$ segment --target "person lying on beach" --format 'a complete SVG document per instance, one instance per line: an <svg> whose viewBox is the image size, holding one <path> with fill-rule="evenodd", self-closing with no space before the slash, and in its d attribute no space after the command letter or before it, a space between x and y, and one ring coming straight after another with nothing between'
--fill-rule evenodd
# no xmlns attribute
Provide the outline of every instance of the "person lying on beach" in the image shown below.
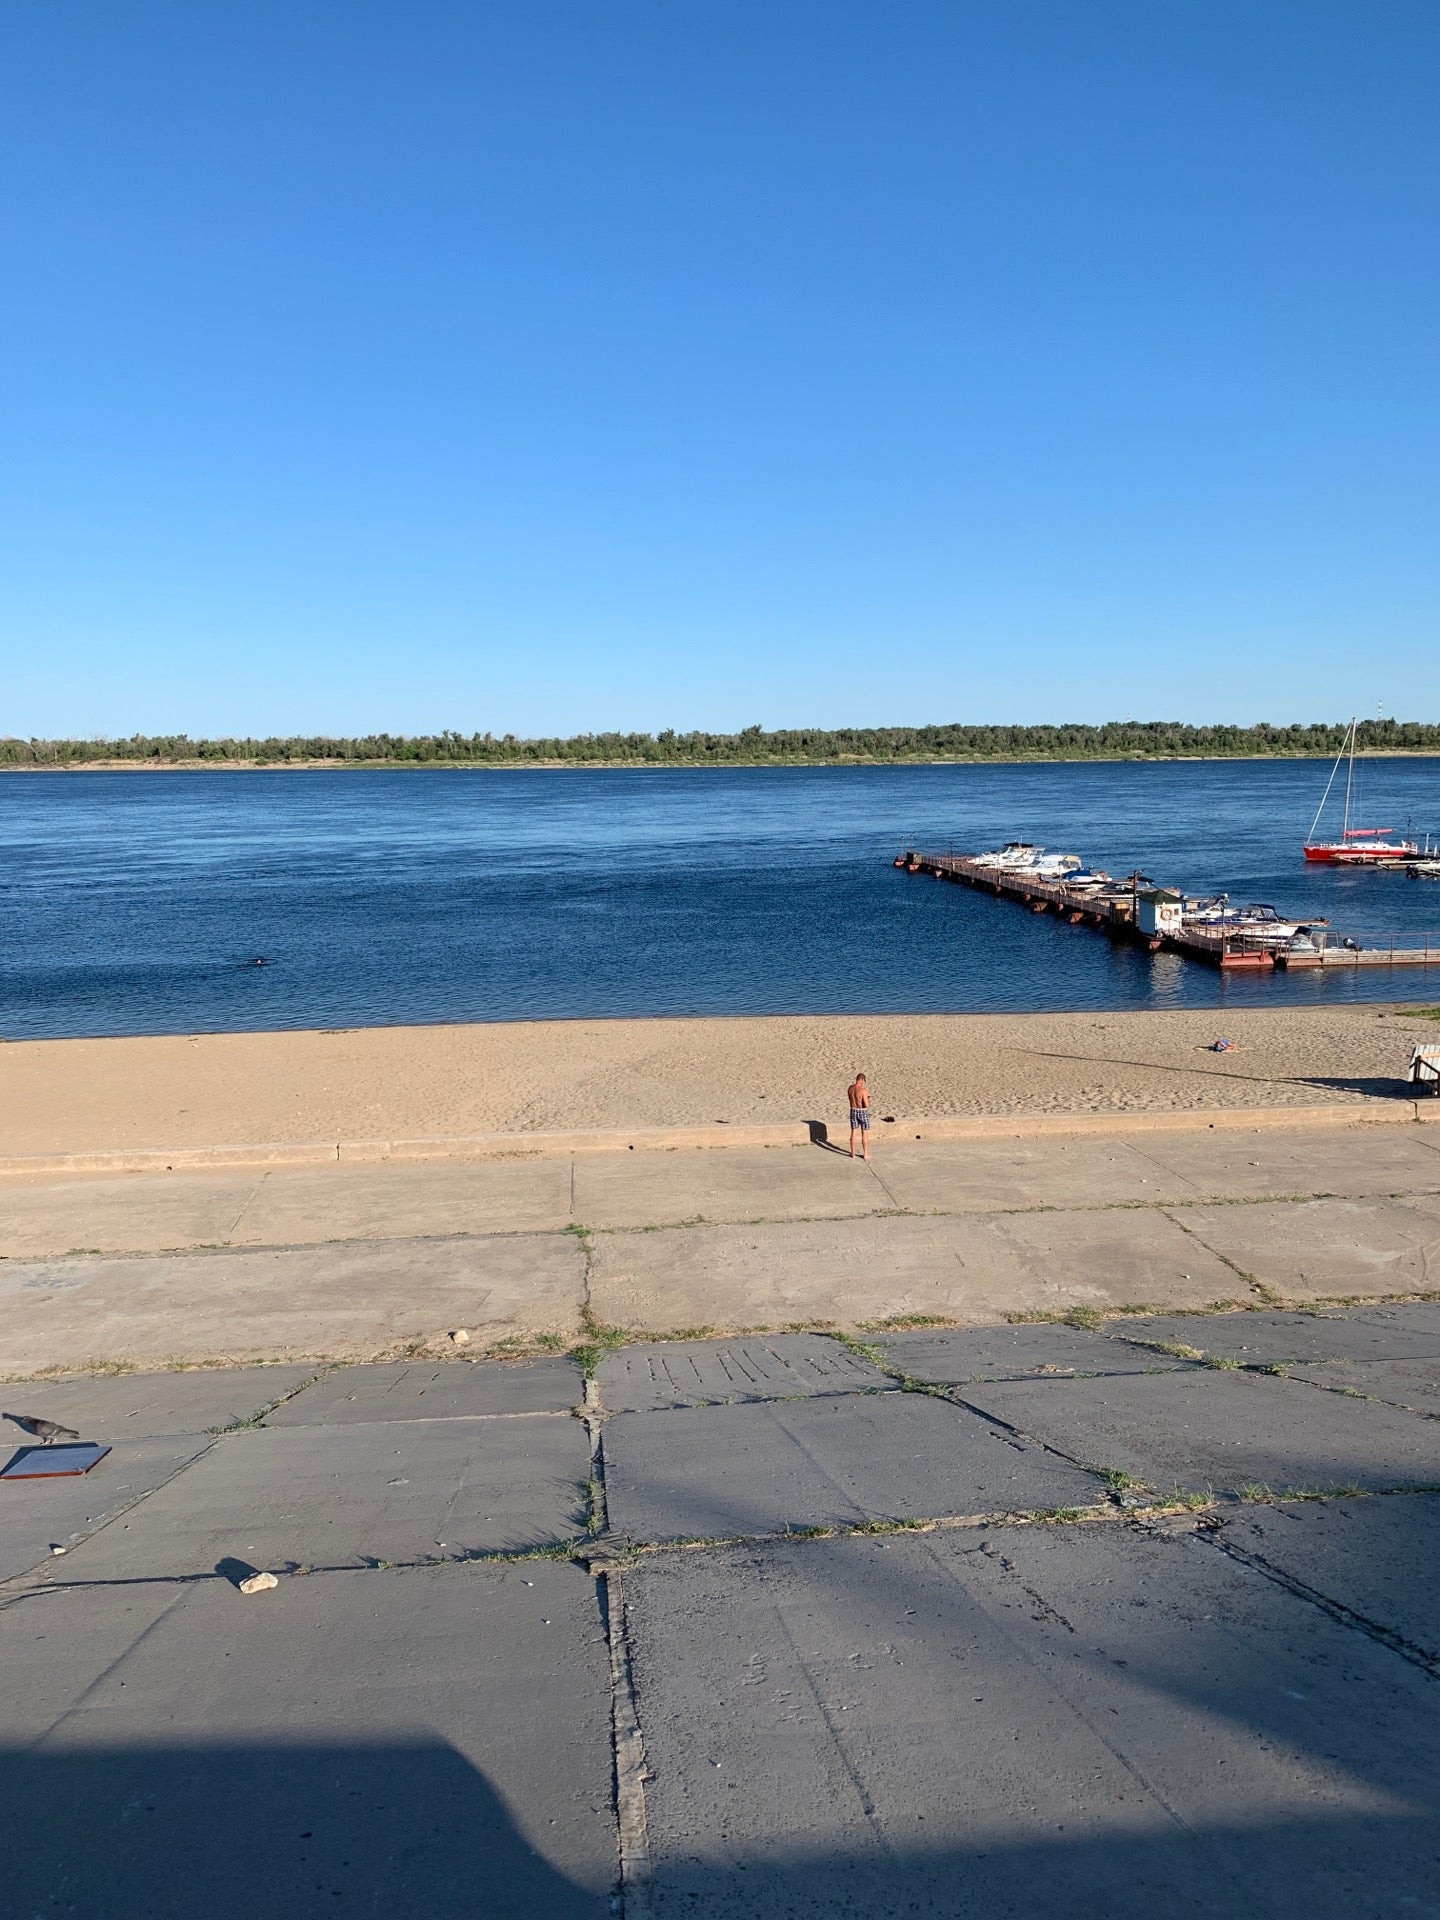
<svg viewBox="0 0 1440 1920"><path fill-rule="evenodd" d="M870 1098L865 1074L860 1072L848 1089L850 1112L850 1158L855 1159L857 1133L862 1141L862 1158L868 1161L868 1136L870 1125Z"/></svg>

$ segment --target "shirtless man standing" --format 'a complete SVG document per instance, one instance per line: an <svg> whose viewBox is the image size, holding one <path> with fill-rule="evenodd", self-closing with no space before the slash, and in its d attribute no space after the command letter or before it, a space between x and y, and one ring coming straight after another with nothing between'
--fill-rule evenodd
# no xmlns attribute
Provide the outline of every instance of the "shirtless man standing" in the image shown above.
<svg viewBox="0 0 1440 1920"><path fill-rule="evenodd" d="M852 1160L856 1157L856 1141L858 1133L862 1144L862 1158L868 1162L868 1137L870 1125L870 1099L865 1073L858 1073L848 1089L850 1111L850 1156Z"/></svg>

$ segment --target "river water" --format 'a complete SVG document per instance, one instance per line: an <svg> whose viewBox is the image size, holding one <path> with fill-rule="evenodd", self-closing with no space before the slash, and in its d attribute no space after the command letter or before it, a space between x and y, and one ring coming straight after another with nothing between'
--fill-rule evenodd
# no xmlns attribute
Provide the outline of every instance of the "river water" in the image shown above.
<svg viewBox="0 0 1440 1920"><path fill-rule="evenodd" d="M1367 943L1440 937L1440 885L1392 873L1307 867L1300 850L1330 769L1313 761L825 769L157 772L0 775L0 1037L17 1038L535 1018L869 1011L910 1012L1279 1004L1351 998L1440 998L1440 969L1228 977L1172 955L1152 956L973 891L894 870L901 845L970 851L1022 837L1124 873L1138 864L1157 880L1330 920ZM1440 760L1362 762L1359 824L1440 829Z"/></svg>

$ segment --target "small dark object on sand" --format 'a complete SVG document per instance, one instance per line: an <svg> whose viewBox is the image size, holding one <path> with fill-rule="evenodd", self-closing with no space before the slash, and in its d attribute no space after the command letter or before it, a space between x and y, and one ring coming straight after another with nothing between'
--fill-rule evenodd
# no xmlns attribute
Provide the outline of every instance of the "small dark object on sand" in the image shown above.
<svg viewBox="0 0 1440 1920"><path fill-rule="evenodd" d="M48 1445L57 1439L68 1440L79 1440L78 1431L39 1416L28 1416L17 1413L4 1413L2 1417L11 1421Z"/></svg>
<svg viewBox="0 0 1440 1920"><path fill-rule="evenodd" d="M1235 1043L1229 1039L1219 1038L1213 1042L1210 1050L1217 1053L1229 1052L1235 1049Z"/></svg>

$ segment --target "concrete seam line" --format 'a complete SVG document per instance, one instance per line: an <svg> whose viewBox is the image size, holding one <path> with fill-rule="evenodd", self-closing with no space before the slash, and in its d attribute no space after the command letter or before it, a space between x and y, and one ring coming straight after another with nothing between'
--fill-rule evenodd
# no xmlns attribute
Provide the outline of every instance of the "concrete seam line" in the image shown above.
<svg viewBox="0 0 1440 1920"><path fill-rule="evenodd" d="M315 1430L323 1426L332 1430L358 1425L405 1427L491 1423L496 1421L567 1420L573 1417L570 1409L532 1408L501 1412L436 1415L419 1414L400 1416L378 1414L372 1421L327 1421L318 1417L311 1422L297 1422L284 1428L265 1427L265 1431ZM441 1361L436 1364L458 1364Z"/></svg>
<svg viewBox="0 0 1440 1920"><path fill-rule="evenodd" d="M98 1523L72 1538L84 1543L122 1519L139 1505L167 1488L203 1458L217 1445L221 1434L211 1433L205 1446L188 1459L183 1461L153 1487L143 1489L124 1505ZM53 1565L53 1559L48 1554L45 1559L19 1573L0 1580L0 1596L21 1588L24 1583L36 1577L42 1569ZM67 1551L71 1550L71 1543L67 1541Z"/></svg>
<svg viewBox="0 0 1440 1920"><path fill-rule="evenodd" d="M470 1161L643 1151L807 1146L813 1142L804 1122L783 1125L682 1126L594 1132L504 1133L391 1142L359 1142L222 1146L197 1148L100 1150L84 1153L0 1157L0 1176L70 1173L161 1172L215 1168ZM913 1136L936 1142L1210 1130L1304 1129L1319 1126L1366 1126L1440 1121L1440 1103L1423 1115L1418 1103L1406 1100L1365 1106L1347 1105L1156 1110L1130 1113L982 1114L896 1121L896 1140Z"/></svg>
<svg viewBox="0 0 1440 1920"><path fill-rule="evenodd" d="M592 1376L584 1381L584 1420L590 1447L590 1471L591 1495L588 1519L592 1534L602 1538L609 1530L608 1505L606 1494L602 1426L603 1409L599 1381Z"/></svg>
<svg viewBox="0 0 1440 1920"><path fill-rule="evenodd" d="M1219 1527L1199 1527L1190 1537L1257 1573L1297 1599L1317 1607L1341 1625L1357 1631L1428 1674L1432 1678L1440 1678L1440 1656L1408 1639L1396 1630L1353 1609L1271 1563L1263 1556L1227 1540Z"/></svg>
<svg viewBox="0 0 1440 1920"><path fill-rule="evenodd" d="M612 1726L623 1920L650 1920L652 1868L644 1788L646 1769L643 1740L636 1701L626 1621L623 1583L617 1568L603 1568L596 1576L604 1593L606 1629L610 1655L612 1690Z"/></svg>

